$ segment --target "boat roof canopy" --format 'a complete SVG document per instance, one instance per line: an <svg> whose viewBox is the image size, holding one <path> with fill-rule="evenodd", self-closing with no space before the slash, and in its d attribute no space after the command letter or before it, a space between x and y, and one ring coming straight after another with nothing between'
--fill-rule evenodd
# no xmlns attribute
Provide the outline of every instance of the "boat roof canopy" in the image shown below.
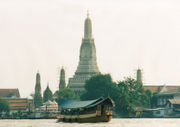
<svg viewBox="0 0 180 127"><path fill-rule="evenodd" d="M84 108L88 108L96 106L96 105L106 103L110 105L110 106L114 106L114 103L109 97L105 99L101 98L99 98L94 100L82 101L68 100L61 101L59 106L60 106L61 109L71 109Z"/></svg>

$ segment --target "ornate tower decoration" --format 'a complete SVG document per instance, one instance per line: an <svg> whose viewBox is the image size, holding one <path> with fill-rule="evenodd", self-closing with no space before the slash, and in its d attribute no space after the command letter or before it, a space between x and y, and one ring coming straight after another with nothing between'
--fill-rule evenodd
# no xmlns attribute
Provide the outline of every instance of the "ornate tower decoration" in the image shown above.
<svg viewBox="0 0 180 127"><path fill-rule="evenodd" d="M59 86L59 90L63 90L66 86L65 77L65 71L63 67L62 68L60 72L60 79Z"/></svg>
<svg viewBox="0 0 180 127"><path fill-rule="evenodd" d="M38 107L42 106L42 101L41 88L40 80L40 76L39 71L36 75L36 82L35 89L34 102L35 108L40 108Z"/></svg>
<svg viewBox="0 0 180 127"><path fill-rule="evenodd" d="M99 73L101 73L100 72L97 65L96 56L96 50L94 42L94 38L92 36L92 28L91 19L89 17L89 13L87 13L87 17L84 24L84 37L81 44L80 51L79 61L77 69L73 77L69 79L68 86L70 88L75 91L84 91L85 89L84 90L85 81L89 79L90 77Z"/></svg>
<svg viewBox="0 0 180 127"><path fill-rule="evenodd" d="M48 83L47 87L44 92L43 95L43 102L47 102L48 100L52 101L53 100L53 96L52 92L49 87L49 83Z"/></svg>
<svg viewBox="0 0 180 127"><path fill-rule="evenodd" d="M137 76L136 74L137 78L136 79L138 84L139 84L143 85L142 78L142 74L141 69L138 68L137 72Z"/></svg>

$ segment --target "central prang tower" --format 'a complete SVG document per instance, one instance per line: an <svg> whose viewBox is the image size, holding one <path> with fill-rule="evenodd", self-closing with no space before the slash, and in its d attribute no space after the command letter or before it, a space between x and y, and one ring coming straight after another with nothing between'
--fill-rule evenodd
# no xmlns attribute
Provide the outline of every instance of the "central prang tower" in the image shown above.
<svg viewBox="0 0 180 127"><path fill-rule="evenodd" d="M100 72L97 65L96 56L96 50L94 42L94 38L92 36L92 28L91 19L89 17L89 13L87 13L87 17L84 24L84 38L82 40L82 44L81 44L79 60L80 60L76 71L73 77L69 79L68 87L75 91L76 92L81 92L85 91L84 87L85 83L85 81L89 79L92 76L100 73Z"/></svg>

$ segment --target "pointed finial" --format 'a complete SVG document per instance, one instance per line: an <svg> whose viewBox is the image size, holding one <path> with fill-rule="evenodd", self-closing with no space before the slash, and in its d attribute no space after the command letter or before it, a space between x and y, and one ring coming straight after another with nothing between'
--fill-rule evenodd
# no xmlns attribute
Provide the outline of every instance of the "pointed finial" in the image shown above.
<svg viewBox="0 0 180 127"><path fill-rule="evenodd" d="M89 11L87 9L87 16L89 19Z"/></svg>
<svg viewBox="0 0 180 127"><path fill-rule="evenodd" d="M49 87L49 80L47 83L47 87Z"/></svg>
<svg viewBox="0 0 180 127"><path fill-rule="evenodd" d="M138 65L138 70L140 70L140 65Z"/></svg>

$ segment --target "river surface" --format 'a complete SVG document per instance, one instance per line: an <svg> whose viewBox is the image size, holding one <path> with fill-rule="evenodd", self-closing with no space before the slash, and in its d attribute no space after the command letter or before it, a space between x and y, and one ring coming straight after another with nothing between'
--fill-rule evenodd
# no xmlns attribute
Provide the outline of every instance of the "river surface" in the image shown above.
<svg viewBox="0 0 180 127"><path fill-rule="evenodd" d="M44 120L0 120L0 127L180 127L180 119L113 119L108 123L85 123L81 124L77 123L56 123L56 122L55 118L54 120L50 119L52 120L47 119L49 120L42 119Z"/></svg>

